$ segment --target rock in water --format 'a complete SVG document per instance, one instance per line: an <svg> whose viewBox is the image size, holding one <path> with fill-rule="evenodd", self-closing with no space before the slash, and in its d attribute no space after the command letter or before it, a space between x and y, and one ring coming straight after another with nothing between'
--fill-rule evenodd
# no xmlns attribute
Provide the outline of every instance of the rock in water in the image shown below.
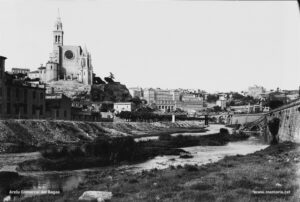
<svg viewBox="0 0 300 202"><path fill-rule="evenodd" d="M85 191L79 198L79 200L86 201L91 201L104 202L106 200L110 200L112 197L112 192L102 191Z"/></svg>
<svg viewBox="0 0 300 202"><path fill-rule="evenodd" d="M180 158L185 158L183 159L189 158L193 158L193 156L188 152L180 152L180 156L179 154Z"/></svg>

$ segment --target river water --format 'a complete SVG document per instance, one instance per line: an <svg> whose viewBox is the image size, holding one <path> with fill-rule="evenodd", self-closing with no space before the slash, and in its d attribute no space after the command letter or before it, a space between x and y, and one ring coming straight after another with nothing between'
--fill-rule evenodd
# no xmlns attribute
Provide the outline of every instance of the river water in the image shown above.
<svg viewBox="0 0 300 202"><path fill-rule="evenodd" d="M176 166L180 165L182 166L186 164L193 165L203 165L209 163L215 162L227 156L231 156L239 154L244 155L249 154L265 148L269 145L264 144L258 139L254 137L250 137L249 139L245 141L231 142L224 146L198 146L181 148L191 153L193 157L188 159L180 158L177 156L172 155L166 156L159 156L147 161L143 163L138 164L129 166L124 166L124 168L137 172L144 170L150 170L155 168L160 169L164 169L170 166Z"/></svg>
<svg viewBox="0 0 300 202"><path fill-rule="evenodd" d="M175 133L170 136L176 136L180 135L187 136L199 136L215 134L219 133L221 128L225 128L230 132L228 133L232 134L232 128L227 127L221 124L210 124L210 125L206 127L207 131L203 132L189 133L190 132L184 133ZM159 136L151 136L147 137L143 137L135 138L136 143L137 142L142 141L154 140L158 140L159 138Z"/></svg>
<svg viewBox="0 0 300 202"><path fill-rule="evenodd" d="M131 165L121 166L116 169L131 172L139 172L143 170L149 170L155 168L160 169L164 169L170 166L175 166L188 164L195 165L193 164L200 165L218 161L226 156L238 155L236 154L245 155L265 148L269 145L264 144L259 140L253 137L252 137L245 141L231 142L224 146L198 146L183 148L185 150L191 153L194 157L186 159L180 158L177 156L160 156L142 163ZM10 190L15 191L23 190L21 197L27 197L33 194L44 194L48 191L54 191L49 194L57 194L61 192L69 191L77 188L90 172L96 173L101 171L105 168L92 168L94 169L89 169L66 171L28 172L19 173L19 174L26 177L31 180L26 180L27 183L22 183L17 186L10 186L10 183L15 184L14 179L5 179L8 180L6 183L0 182L0 191L2 192L2 196ZM24 160L39 158L39 153L27 153L25 154L6 154L0 155L0 170L4 171L15 170L16 164ZM194 135L203 135L203 133L191 133ZM14 199L7 196L7 200ZM36 191L39 190L39 193L32 191ZM19 198L21 196L17 194ZM20 179L15 179L17 181Z"/></svg>

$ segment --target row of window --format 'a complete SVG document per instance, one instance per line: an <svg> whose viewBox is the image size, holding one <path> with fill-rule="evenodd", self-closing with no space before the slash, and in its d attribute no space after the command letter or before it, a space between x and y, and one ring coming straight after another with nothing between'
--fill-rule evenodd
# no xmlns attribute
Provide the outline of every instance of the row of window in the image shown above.
<svg viewBox="0 0 300 202"><path fill-rule="evenodd" d="M14 113L13 110L12 105L11 103L7 103L6 106L6 113L9 115L13 115L11 114L18 115L27 115L28 113L28 106L27 104L21 105L23 106L19 105L20 106L16 105L14 107ZM31 112L32 115L37 115L37 112L39 112L39 115L43 115L43 105L40 105L38 108L36 105L32 105ZM55 112L56 118L59 118L60 116L60 110L56 110ZM66 118L67 118L67 110L64 110L63 113L63 117ZM2 104L0 104L0 114L2 114Z"/></svg>
<svg viewBox="0 0 300 202"><path fill-rule="evenodd" d="M55 41L56 43L60 43L60 36L55 36Z"/></svg>
<svg viewBox="0 0 300 202"><path fill-rule="evenodd" d="M28 113L28 105L26 104L14 104L14 106L12 109L12 105L13 106L11 103L7 103L6 106L6 113L9 114L16 114L14 115L22 114L27 115ZM39 109L39 115L43 115L43 105L40 105L38 108L36 105L32 105L31 112L32 115L36 115L36 113ZM0 103L0 112L2 115L2 106ZM14 112L12 110L14 107Z"/></svg>
<svg viewBox="0 0 300 202"><path fill-rule="evenodd" d="M174 106L158 106L159 109L168 109L173 110L174 108Z"/></svg>
<svg viewBox="0 0 300 202"><path fill-rule="evenodd" d="M34 101L37 97L37 94L39 94L40 100L43 100L44 98L44 93L42 92L38 93L35 91L33 91L32 94L32 98ZM18 101L20 98L21 92L19 88L17 88L15 92L16 92L15 97ZM11 88L7 88L7 99L10 100L11 96ZM24 102L26 102L27 101L28 91L27 89L24 89ZM2 91L0 88L0 92L2 93ZM0 95L1 97L1 93Z"/></svg>

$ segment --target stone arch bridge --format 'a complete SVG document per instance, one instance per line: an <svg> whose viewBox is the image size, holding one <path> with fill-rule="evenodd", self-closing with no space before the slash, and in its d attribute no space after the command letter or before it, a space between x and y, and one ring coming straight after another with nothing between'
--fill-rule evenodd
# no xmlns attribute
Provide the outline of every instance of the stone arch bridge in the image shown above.
<svg viewBox="0 0 300 202"><path fill-rule="evenodd" d="M266 113L256 120L255 121L244 124L240 130L245 133L252 132L260 133L264 138L266 142L270 142L272 138L271 134L268 127L268 122L277 117L280 121L279 124L278 138L280 142L285 141L290 141L300 143L300 98L285 105L270 111Z"/></svg>

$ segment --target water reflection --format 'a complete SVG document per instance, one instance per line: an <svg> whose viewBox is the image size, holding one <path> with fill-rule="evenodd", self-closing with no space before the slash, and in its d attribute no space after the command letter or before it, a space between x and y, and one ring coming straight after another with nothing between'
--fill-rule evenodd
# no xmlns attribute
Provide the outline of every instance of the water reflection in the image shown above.
<svg viewBox="0 0 300 202"><path fill-rule="evenodd" d="M175 133L170 136L176 136L180 135L187 136L197 136L210 135L219 133L221 128L226 128L229 132L231 135L233 129L225 126L226 125L218 124L212 124L205 128L208 130L204 132L189 133L191 132L183 133ZM135 138L135 140L136 142L152 140L158 140L159 138L159 136L149 136L147 137L143 137Z"/></svg>

